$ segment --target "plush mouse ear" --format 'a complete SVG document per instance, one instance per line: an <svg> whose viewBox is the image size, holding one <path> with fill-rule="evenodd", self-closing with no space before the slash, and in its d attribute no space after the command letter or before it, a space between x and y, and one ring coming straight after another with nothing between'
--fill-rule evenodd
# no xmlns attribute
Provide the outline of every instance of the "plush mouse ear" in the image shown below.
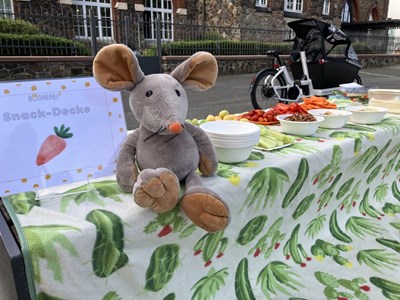
<svg viewBox="0 0 400 300"><path fill-rule="evenodd" d="M93 74L98 83L106 89L119 91L124 90L132 90L145 76L140 67L137 58L131 49L124 45L120 44L113 44L104 47L98 52L93 61Z"/></svg>
<svg viewBox="0 0 400 300"><path fill-rule="evenodd" d="M204 91L212 87L215 83L218 73L218 65L216 60L214 56L207 52L197 52L190 57L179 65L176 69L172 71L171 75L181 83L184 87L188 87L194 90Z"/></svg>

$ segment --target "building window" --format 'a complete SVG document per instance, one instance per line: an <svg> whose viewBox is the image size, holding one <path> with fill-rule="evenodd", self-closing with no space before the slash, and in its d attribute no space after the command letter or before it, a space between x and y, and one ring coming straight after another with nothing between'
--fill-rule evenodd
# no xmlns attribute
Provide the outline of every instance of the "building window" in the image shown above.
<svg viewBox="0 0 400 300"><path fill-rule="evenodd" d="M0 0L0 14L12 14L13 12L12 1L10 0Z"/></svg>
<svg viewBox="0 0 400 300"><path fill-rule="evenodd" d="M256 0L256 4L255 2L256 7L260 7L265 8L267 7L267 0Z"/></svg>
<svg viewBox="0 0 400 300"><path fill-rule="evenodd" d="M322 14L325 15L329 15L330 9L330 0L324 0L323 5L323 9Z"/></svg>
<svg viewBox="0 0 400 300"><path fill-rule="evenodd" d="M284 9L285 7L285 11L301 13L303 9L303 0L285 0L285 4Z"/></svg>
<svg viewBox="0 0 400 300"><path fill-rule="evenodd" d="M172 0L144 0L145 5L144 18L145 27L144 34L146 39L155 40L157 36L156 35L156 20L158 19L161 23L161 40L173 40L172 29Z"/></svg>
<svg viewBox="0 0 400 300"><path fill-rule="evenodd" d="M74 29L76 37L81 38L88 38L92 36L90 25L90 11L93 10L94 14L97 18L96 37L103 39L107 39L112 37L111 14L111 0L74 0L72 6L74 17L76 18L74 21Z"/></svg>
<svg viewBox="0 0 400 300"><path fill-rule="evenodd" d="M350 1L346 1L342 10L341 19L342 22L346 23L350 23L352 19L352 14L351 10L352 10L351 6L351 2Z"/></svg>

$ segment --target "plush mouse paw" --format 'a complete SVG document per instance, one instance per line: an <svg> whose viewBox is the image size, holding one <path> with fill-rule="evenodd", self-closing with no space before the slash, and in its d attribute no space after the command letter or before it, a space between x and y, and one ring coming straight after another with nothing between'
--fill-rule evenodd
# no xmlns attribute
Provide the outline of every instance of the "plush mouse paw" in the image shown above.
<svg viewBox="0 0 400 300"><path fill-rule="evenodd" d="M209 232L214 232L224 230L228 225L230 220L229 217L229 211L228 207L218 196L213 193L203 192L200 191L196 192L191 192L186 194L183 198L181 203L181 207L184 212L193 223L200 227Z"/></svg>
<svg viewBox="0 0 400 300"><path fill-rule="evenodd" d="M167 169L160 169L154 170L146 169L141 172L133 189L134 201L140 206L146 208L150 208L159 213L168 211L175 207L178 201L179 197L180 186L179 181L176 175Z"/></svg>

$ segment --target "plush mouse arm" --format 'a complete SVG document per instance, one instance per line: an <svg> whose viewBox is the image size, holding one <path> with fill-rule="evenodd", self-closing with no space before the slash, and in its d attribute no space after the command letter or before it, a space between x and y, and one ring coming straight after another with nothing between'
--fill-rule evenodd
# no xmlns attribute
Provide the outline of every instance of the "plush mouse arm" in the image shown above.
<svg viewBox="0 0 400 300"><path fill-rule="evenodd" d="M138 139L138 130L136 130L129 134L124 142L121 147L118 157L117 161L116 174L117 181L121 188L126 192L132 192L132 189L136 181L139 172L137 166L135 162L136 151L136 147Z"/></svg>
<svg viewBox="0 0 400 300"><path fill-rule="evenodd" d="M185 123L185 127L192 136L196 143L200 154L200 159L198 167L200 172L205 176L211 176L215 174L217 170L218 166L218 162L217 160L215 151L211 141L207 135L203 130L198 127L194 125L189 123Z"/></svg>

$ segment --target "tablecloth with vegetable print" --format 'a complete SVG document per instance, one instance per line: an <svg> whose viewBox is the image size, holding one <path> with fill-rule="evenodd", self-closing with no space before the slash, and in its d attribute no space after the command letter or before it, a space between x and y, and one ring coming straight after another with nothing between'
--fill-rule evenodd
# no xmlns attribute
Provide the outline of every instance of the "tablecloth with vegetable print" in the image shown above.
<svg viewBox="0 0 400 300"><path fill-rule="evenodd" d="M22 241L31 293L39 299L311 299L400 299L400 119L392 116L375 125L358 125L350 123L340 130L320 130L313 137L298 137L294 145L271 152L253 151L248 161L235 164L220 164L217 176L203 179L205 184L223 196L229 204L232 217L230 226L221 232L208 233L194 226L177 208L167 213L159 214L136 206L131 195L120 191L113 177L100 179L91 183L91 190L85 193L86 184L58 187L64 194L35 199L35 192L29 192L7 197L4 201L16 224Z"/></svg>

